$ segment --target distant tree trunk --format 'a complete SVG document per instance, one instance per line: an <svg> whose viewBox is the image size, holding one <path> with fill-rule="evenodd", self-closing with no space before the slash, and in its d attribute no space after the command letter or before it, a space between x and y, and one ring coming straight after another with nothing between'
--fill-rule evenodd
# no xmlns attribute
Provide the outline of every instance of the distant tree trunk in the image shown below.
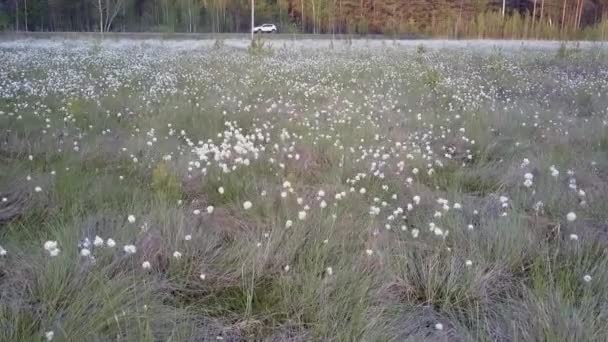
<svg viewBox="0 0 608 342"><path fill-rule="evenodd" d="M564 0L563 5L562 12L562 16L561 29L563 35L565 24L565 20L566 8L567 0Z"/></svg>
<svg viewBox="0 0 608 342"><path fill-rule="evenodd" d="M255 5L254 0L251 0L251 39L253 42L254 38L254 7Z"/></svg>
<svg viewBox="0 0 608 342"><path fill-rule="evenodd" d="M301 9L302 33L305 33L305 15L304 0L300 0L301 4Z"/></svg>
<svg viewBox="0 0 608 342"><path fill-rule="evenodd" d="M19 31L19 11L18 0L15 0L15 31Z"/></svg>
<svg viewBox="0 0 608 342"><path fill-rule="evenodd" d="M540 14L540 18L539 22L541 26L543 22L544 8L545 0L541 0L541 7Z"/></svg>
<svg viewBox="0 0 608 342"><path fill-rule="evenodd" d="M311 0L312 6L313 24L313 34L316 34L316 21L315 4L315 0Z"/></svg>
<svg viewBox="0 0 608 342"><path fill-rule="evenodd" d="M104 22L103 17L103 9L101 0L98 0L99 13L100 17L100 33L103 33Z"/></svg>
<svg viewBox="0 0 608 342"><path fill-rule="evenodd" d="M577 18L576 27L578 30L581 26L581 21L584 5L584 0L580 0L580 4Z"/></svg>
<svg viewBox="0 0 608 342"><path fill-rule="evenodd" d="M27 0L24 0L24 20L25 30L27 33L28 29L28 15Z"/></svg>
<svg viewBox="0 0 608 342"><path fill-rule="evenodd" d="M506 5L506 0L503 0L502 3L502 17L504 20L505 15ZM462 2L461 4L461 11L462 9Z"/></svg>
<svg viewBox="0 0 608 342"><path fill-rule="evenodd" d="M532 23L532 27L534 30L536 18L537 0L534 0L533 2L533 6Z"/></svg>

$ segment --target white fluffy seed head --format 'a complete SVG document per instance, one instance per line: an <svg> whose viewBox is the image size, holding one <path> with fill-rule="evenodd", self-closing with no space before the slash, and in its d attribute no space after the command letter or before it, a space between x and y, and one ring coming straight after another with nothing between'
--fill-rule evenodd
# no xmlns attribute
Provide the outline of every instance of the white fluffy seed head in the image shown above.
<svg viewBox="0 0 608 342"><path fill-rule="evenodd" d="M575 213L573 212L569 212L566 216L567 220L570 222L571 222L575 221L577 217Z"/></svg>

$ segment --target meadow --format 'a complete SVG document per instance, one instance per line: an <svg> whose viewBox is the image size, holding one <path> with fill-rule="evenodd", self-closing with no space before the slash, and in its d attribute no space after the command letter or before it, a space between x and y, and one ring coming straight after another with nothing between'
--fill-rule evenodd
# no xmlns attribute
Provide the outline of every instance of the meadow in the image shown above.
<svg viewBox="0 0 608 342"><path fill-rule="evenodd" d="M133 41L120 43L75 41L0 42L0 341L589 341L608 341L608 49L601 45L554 44L537 49L513 43L507 47L434 46L432 42L399 43L388 41L370 43L332 42L310 50L285 42L248 48L219 41L206 43Z"/></svg>

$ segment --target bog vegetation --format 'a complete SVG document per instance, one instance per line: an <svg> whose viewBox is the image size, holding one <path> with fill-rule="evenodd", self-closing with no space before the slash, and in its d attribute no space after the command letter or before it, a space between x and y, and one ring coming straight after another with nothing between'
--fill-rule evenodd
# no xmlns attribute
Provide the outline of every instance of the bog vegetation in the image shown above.
<svg viewBox="0 0 608 342"><path fill-rule="evenodd" d="M4 44L0 51L0 250L0 341L205 341L216 340L239 341L602 341L608 339L608 56L602 47L535 50L407 49L391 44L372 49L348 46L302 51L287 46L260 54L221 45L195 49L149 42L116 45L56 42L49 45Z"/></svg>

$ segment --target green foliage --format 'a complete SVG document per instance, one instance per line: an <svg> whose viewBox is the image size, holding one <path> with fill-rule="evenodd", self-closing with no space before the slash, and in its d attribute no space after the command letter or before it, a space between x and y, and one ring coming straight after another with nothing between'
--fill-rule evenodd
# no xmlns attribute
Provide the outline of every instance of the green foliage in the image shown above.
<svg viewBox="0 0 608 342"><path fill-rule="evenodd" d="M272 47L262 38L260 34L257 34L251 42L250 47L249 45L248 50L249 54L256 56L267 55L271 54L272 52Z"/></svg>
<svg viewBox="0 0 608 342"><path fill-rule="evenodd" d="M5 30L9 28L9 16L5 13L2 11L0 11L0 31Z"/></svg>
<svg viewBox="0 0 608 342"><path fill-rule="evenodd" d="M214 43L213 47L215 50L219 50L223 48L224 46L224 40L222 39L216 39Z"/></svg>
<svg viewBox="0 0 608 342"><path fill-rule="evenodd" d="M154 169L152 173L152 188L157 195L164 197L168 199L177 199L181 197L181 184L178 179L177 176L172 173L166 163L160 162Z"/></svg>

